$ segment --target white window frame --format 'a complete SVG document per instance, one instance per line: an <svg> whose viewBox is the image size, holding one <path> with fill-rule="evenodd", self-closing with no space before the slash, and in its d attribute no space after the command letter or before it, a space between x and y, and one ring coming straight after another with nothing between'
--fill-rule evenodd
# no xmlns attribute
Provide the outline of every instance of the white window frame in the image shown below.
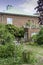
<svg viewBox="0 0 43 65"><path fill-rule="evenodd" d="M7 24L12 24L13 20L12 18L7 18Z"/></svg>

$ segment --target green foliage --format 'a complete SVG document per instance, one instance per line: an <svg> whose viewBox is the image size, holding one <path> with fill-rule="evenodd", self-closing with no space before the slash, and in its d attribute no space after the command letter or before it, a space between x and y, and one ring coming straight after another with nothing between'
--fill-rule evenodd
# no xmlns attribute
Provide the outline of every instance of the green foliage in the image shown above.
<svg viewBox="0 0 43 65"><path fill-rule="evenodd" d="M20 39L24 37L24 32L25 34L24 29L25 28L21 27L20 28L10 24L9 24L7 25L6 26L7 31L8 30L10 34L12 34L15 38L16 39L19 41L22 40Z"/></svg>
<svg viewBox="0 0 43 65"><path fill-rule="evenodd" d="M42 27L37 36L37 42L40 46L41 45L43 44L43 29Z"/></svg>
<svg viewBox="0 0 43 65"><path fill-rule="evenodd" d="M26 24L26 26L33 28L34 28L38 27L33 23L30 21L29 20Z"/></svg>
<svg viewBox="0 0 43 65"><path fill-rule="evenodd" d="M10 58L5 58L7 59L3 58L3 60L1 57L0 61L0 65L22 65L20 64L15 64L14 59L14 57Z"/></svg>
<svg viewBox="0 0 43 65"><path fill-rule="evenodd" d="M22 64L22 54L23 46L21 45L7 44L5 45L0 45L0 64L4 65L5 62L5 65L8 65L6 64L11 65L9 64L14 65L14 64L17 65Z"/></svg>
<svg viewBox="0 0 43 65"><path fill-rule="evenodd" d="M24 37L24 29L25 28L21 27L19 29L18 37L21 37L19 38Z"/></svg>
<svg viewBox="0 0 43 65"><path fill-rule="evenodd" d="M0 65L14 65L15 64L14 61L14 51L15 49L14 44L7 44L5 45L0 45Z"/></svg>
<svg viewBox="0 0 43 65"><path fill-rule="evenodd" d="M24 50L24 46L20 44L13 44L14 36L17 37L19 37L20 38L24 36L24 28L20 27L22 28L18 28L12 25L3 25L5 26L1 25L0 26L0 43L5 44L5 45L0 45L0 65L18 65L24 63L30 63L35 61L33 61L34 57L32 53L34 52L30 51ZM6 43L7 43L8 44L6 44Z"/></svg>
<svg viewBox="0 0 43 65"><path fill-rule="evenodd" d="M22 55L23 49L23 45L16 45L15 48L15 56L14 54L15 60L15 64L22 64L23 62Z"/></svg>
<svg viewBox="0 0 43 65"><path fill-rule="evenodd" d="M23 45L19 44L19 45L14 44L16 45L12 44L8 44L4 45L0 45L0 65L15 65L13 64L17 65L21 64L20 65L24 63L24 64L27 63L32 63L36 62L36 60L34 54L31 50L25 50Z"/></svg>
<svg viewBox="0 0 43 65"><path fill-rule="evenodd" d="M6 25L7 30L16 37L20 38L24 36L24 29L25 28L21 27L20 28L13 25L7 24L9 25Z"/></svg>
<svg viewBox="0 0 43 65"><path fill-rule="evenodd" d="M14 58L12 57L8 57L10 58L0 58L0 65L15 65L14 60Z"/></svg>
<svg viewBox="0 0 43 65"><path fill-rule="evenodd" d="M10 57L14 57L14 45L10 44L8 45L0 45L0 58L5 58Z"/></svg>
<svg viewBox="0 0 43 65"><path fill-rule="evenodd" d="M6 29L12 34L13 34L15 37L18 32L18 28L16 26L9 24L7 26L6 24Z"/></svg>
<svg viewBox="0 0 43 65"><path fill-rule="evenodd" d="M30 58L31 52L26 50L25 50L23 52L23 61L26 63L30 63Z"/></svg>
<svg viewBox="0 0 43 65"><path fill-rule="evenodd" d="M37 35L33 35L32 38L33 41L36 41L37 37Z"/></svg>
<svg viewBox="0 0 43 65"><path fill-rule="evenodd" d="M15 62L14 60L15 64L25 64L32 63L36 62L36 60L34 55L32 51L30 50L26 50L23 48L24 46L20 44L21 45L15 45L15 56L14 54Z"/></svg>
<svg viewBox="0 0 43 65"><path fill-rule="evenodd" d="M27 51L29 50L24 50L22 54L23 54L23 59L24 63L28 63L26 64L30 63L34 63L38 61L35 61L38 59L35 59L35 57L32 51L31 50Z"/></svg>
<svg viewBox="0 0 43 65"><path fill-rule="evenodd" d="M31 24L29 20L26 24L26 26L29 26L30 28Z"/></svg>
<svg viewBox="0 0 43 65"><path fill-rule="evenodd" d="M0 44L3 44L12 42L14 40L14 36L10 33L9 32L6 27L5 25L1 24L0 25Z"/></svg>
<svg viewBox="0 0 43 65"><path fill-rule="evenodd" d="M24 28L22 27L19 28L13 25L7 24L9 25L6 25L0 24L0 44L3 44L13 42L15 38L18 38L18 42L23 36L24 38Z"/></svg>

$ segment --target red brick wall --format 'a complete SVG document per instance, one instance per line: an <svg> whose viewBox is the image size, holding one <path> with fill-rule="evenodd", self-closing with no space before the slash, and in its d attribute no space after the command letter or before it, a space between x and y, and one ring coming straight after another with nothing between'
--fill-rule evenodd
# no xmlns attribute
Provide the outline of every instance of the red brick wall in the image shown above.
<svg viewBox="0 0 43 65"><path fill-rule="evenodd" d="M7 24L7 18L12 18L13 19L12 23L14 24L12 25L20 26L18 27L25 25L28 21L29 19L32 23L33 20L35 24L38 25L38 18L37 17L27 16L22 16L12 15L8 14L10 15L6 15L2 14L4 15L0 15L0 23Z"/></svg>

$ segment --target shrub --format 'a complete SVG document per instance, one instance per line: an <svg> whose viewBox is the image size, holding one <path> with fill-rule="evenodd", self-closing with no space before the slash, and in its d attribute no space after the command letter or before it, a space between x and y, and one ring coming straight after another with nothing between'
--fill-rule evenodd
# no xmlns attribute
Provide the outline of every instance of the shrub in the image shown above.
<svg viewBox="0 0 43 65"><path fill-rule="evenodd" d="M20 39L22 37L24 37L24 29L25 28L21 27L20 28L10 24L8 24L7 26L6 24L6 29L12 34L16 37Z"/></svg>
<svg viewBox="0 0 43 65"><path fill-rule="evenodd" d="M21 45L16 45L15 48L15 55L14 56L15 60L15 64L22 64L23 63L22 54L23 50L23 46Z"/></svg>
<svg viewBox="0 0 43 65"><path fill-rule="evenodd" d="M37 39L37 35L33 35L32 37L32 41L35 42L36 42Z"/></svg>
<svg viewBox="0 0 43 65"><path fill-rule="evenodd" d="M4 65L18 65L22 64L22 54L23 46L21 45L7 44L5 45L0 45L0 64L2 65L6 64Z"/></svg>
<svg viewBox="0 0 43 65"><path fill-rule="evenodd" d="M6 43L13 42L14 38L14 36L10 33L9 32L6 28L5 25L3 27L0 23L0 44L5 44Z"/></svg>
<svg viewBox="0 0 43 65"><path fill-rule="evenodd" d="M0 58L5 58L10 57L14 57L14 45L10 44L8 45L0 45Z"/></svg>
<svg viewBox="0 0 43 65"><path fill-rule="evenodd" d="M32 42L29 44L33 45L37 45L37 35L38 34L34 35L30 38L32 38Z"/></svg>
<svg viewBox="0 0 43 65"><path fill-rule="evenodd" d="M0 65L22 65L20 64L15 64L14 62L14 58L10 58L4 59L5 58L2 59L1 57L0 61Z"/></svg>
<svg viewBox="0 0 43 65"><path fill-rule="evenodd" d="M36 60L32 51L30 50L24 50L23 45L19 44L21 45L18 45L14 44L16 45L11 44L7 44L5 45L0 45L0 64L3 65L20 65L24 63L24 64L27 63L32 63L36 62Z"/></svg>
<svg viewBox="0 0 43 65"><path fill-rule="evenodd" d="M24 37L24 32L25 34L24 29L23 27L20 27L18 33L19 31L18 36L19 38Z"/></svg>
<svg viewBox="0 0 43 65"><path fill-rule="evenodd" d="M41 45L43 44L43 29L42 27L37 36L37 42L40 46Z"/></svg>
<svg viewBox="0 0 43 65"><path fill-rule="evenodd" d="M0 65L15 65L14 60L14 58L12 57L8 57L10 58L0 58Z"/></svg>
<svg viewBox="0 0 43 65"><path fill-rule="evenodd" d="M15 26L10 24L8 24L7 23L6 28L9 32L15 36L18 34L18 27Z"/></svg>

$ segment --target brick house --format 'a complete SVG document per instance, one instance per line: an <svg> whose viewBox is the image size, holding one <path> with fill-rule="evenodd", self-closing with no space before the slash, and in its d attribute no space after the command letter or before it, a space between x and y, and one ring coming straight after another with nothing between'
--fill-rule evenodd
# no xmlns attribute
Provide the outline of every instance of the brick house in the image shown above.
<svg viewBox="0 0 43 65"><path fill-rule="evenodd" d="M0 23L5 24L10 24L20 27L24 26L26 32L25 35L26 40L27 39L31 37L32 34L33 36L33 33L37 33L39 30L38 26L39 26L38 20L38 16L34 15L29 15L17 14L5 12L0 12ZM34 28L30 28L26 26L25 26L27 22L30 22L31 24L37 26Z"/></svg>

